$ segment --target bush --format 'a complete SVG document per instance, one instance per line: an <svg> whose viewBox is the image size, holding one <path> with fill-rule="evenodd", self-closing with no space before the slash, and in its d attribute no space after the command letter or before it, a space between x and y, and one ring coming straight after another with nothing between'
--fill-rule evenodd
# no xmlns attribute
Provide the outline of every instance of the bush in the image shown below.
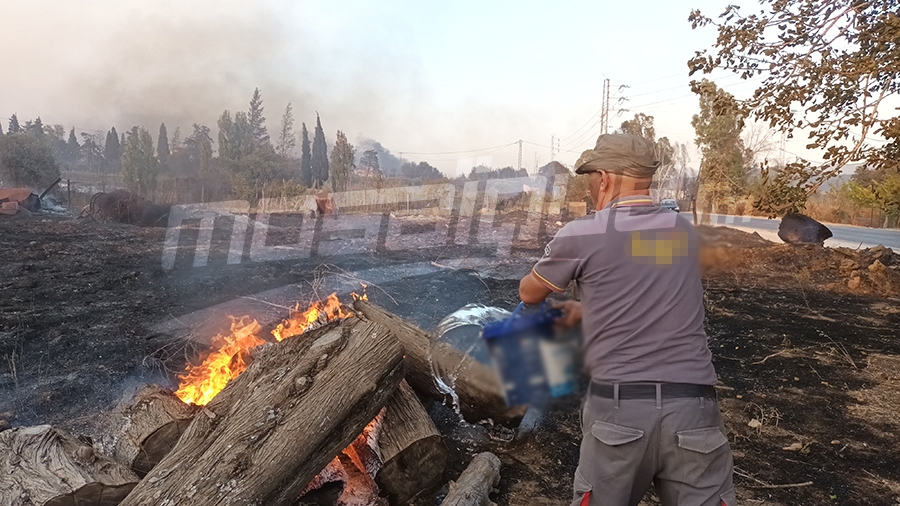
<svg viewBox="0 0 900 506"><path fill-rule="evenodd" d="M0 135L0 183L15 186L19 185L42 189L50 185L60 177L59 167L50 149L37 140L23 134Z"/></svg>

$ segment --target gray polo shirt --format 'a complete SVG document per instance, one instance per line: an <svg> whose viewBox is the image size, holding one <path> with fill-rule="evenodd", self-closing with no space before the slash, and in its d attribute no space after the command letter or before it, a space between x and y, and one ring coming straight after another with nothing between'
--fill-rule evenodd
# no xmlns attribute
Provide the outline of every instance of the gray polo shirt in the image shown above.
<svg viewBox="0 0 900 506"><path fill-rule="evenodd" d="M717 381L703 326L704 318L703 298L698 259L698 238L690 222L678 213L657 207L646 197L627 197L615 201L597 213L572 221L562 228L547 246L543 257L533 268L534 275L550 289L561 293L573 279L578 283L583 308L584 360L593 379L606 382L667 382L712 385Z"/></svg>

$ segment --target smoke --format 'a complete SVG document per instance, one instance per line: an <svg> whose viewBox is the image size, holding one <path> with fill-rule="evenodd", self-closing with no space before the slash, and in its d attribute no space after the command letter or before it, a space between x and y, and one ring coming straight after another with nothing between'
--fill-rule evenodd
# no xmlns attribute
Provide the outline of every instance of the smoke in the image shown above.
<svg viewBox="0 0 900 506"><path fill-rule="evenodd" d="M7 26L0 34L0 46L25 48L0 55L1 68L18 69L16 79L5 78L0 86L0 118L17 112L21 121L41 116L45 124L58 123L80 130L107 130L113 126L122 132L137 124L154 132L163 121L171 134L179 126L183 134L190 132L192 123L206 124L216 133L215 121L223 110L246 110L254 88L261 88L270 133L277 130L284 107L292 102L296 123L314 124L316 111L320 111L325 128L376 131L393 122L392 89L415 102L416 64L403 54L373 54L376 49L360 49L367 32L355 26L356 18L348 18L344 32L337 32L324 19L316 23L317 5L267 0L248 2L202 0L189 2L166 0L145 3L102 1L83 3L37 0L3 8ZM38 41L25 42L40 33Z"/></svg>
<svg viewBox="0 0 900 506"><path fill-rule="evenodd" d="M369 150L376 150L380 168L386 175L393 175L399 172L401 165L409 160L396 156L379 142L364 136L358 136L356 139L356 162L358 166L363 152Z"/></svg>

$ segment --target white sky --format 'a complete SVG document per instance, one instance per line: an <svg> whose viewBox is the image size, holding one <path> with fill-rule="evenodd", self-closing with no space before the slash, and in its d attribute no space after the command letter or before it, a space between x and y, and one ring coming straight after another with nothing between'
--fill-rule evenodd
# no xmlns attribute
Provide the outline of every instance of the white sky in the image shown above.
<svg viewBox="0 0 900 506"><path fill-rule="evenodd" d="M610 78L615 97L628 98L611 113L610 130L639 111L655 117L657 135L694 145L690 116L698 111L697 98L689 91L686 63L694 51L710 47L716 36L713 27L692 31L687 19L692 7L716 17L729 2L708 0L638 2L410 1L318 1L156 0L149 2L98 0L0 0L0 122L16 112L21 123L40 115L44 123L105 132L114 125L120 133L138 123L156 135L160 122L166 122L170 136L178 125L186 136L193 122L207 125L217 134L216 119L222 110L245 110L255 86L262 91L270 135L274 138L284 106L292 101L298 131L301 120L311 129L318 110L329 140L339 128L352 140L369 136L404 158L428 161L446 173L482 160L496 167L517 164L517 147L481 149L526 140L522 163L529 170L550 160L550 135L561 139L558 160L571 165L582 151L592 146L598 134L603 78ZM749 95L755 85L723 72L712 79L738 97ZM788 151L802 152L803 141L789 142ZM434 154L468 150L468 154ZM748 11L758 4L745 2Z"/></svg>

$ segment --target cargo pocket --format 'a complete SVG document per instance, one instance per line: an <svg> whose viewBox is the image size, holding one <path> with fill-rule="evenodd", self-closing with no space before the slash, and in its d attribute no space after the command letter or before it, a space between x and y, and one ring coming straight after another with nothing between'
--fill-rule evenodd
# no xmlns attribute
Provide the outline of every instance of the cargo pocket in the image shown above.
<svg viewBox="0 0 900 506"><path fill-rule="evenodd" d="M591 432L594 437L605 444L611 446L618 446L638 440L643 436L644 432L638 429L623 426L601 421L597 421L592 425Z"/></svg>
<svg viewBox="0 0 900 506"><path fill-rule="evenodd" d="M727 483L731 473L730 456L727 438L718 427L704 428L680 431L676 433L679 450L680 462L676 474L681 477L678 481L690 483L701 489L717 489Z"/></svg>

